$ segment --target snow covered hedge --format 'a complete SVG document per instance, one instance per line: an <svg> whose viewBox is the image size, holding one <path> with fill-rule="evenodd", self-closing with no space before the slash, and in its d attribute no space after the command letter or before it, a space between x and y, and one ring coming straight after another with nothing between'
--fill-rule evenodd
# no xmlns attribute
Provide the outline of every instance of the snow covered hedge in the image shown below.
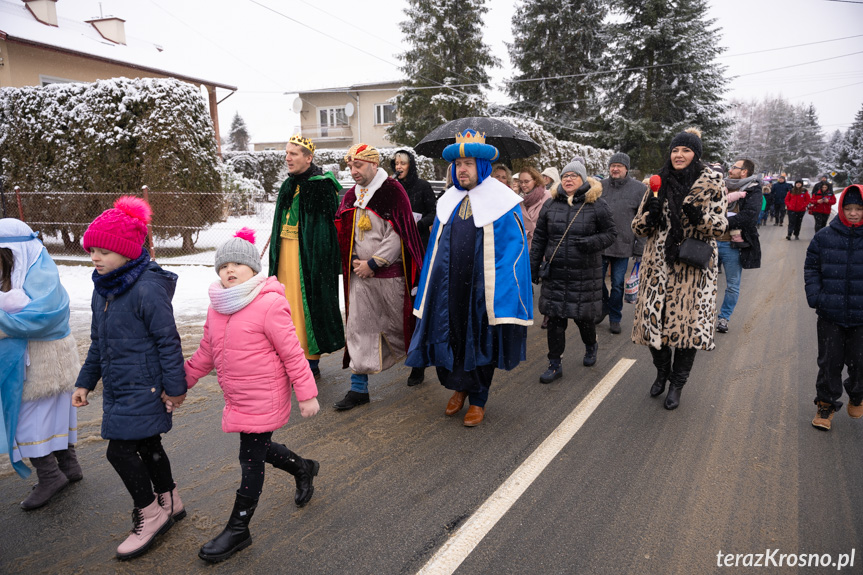
<svg viewBox="0 0 863 575"><path fill-rule="evenodd" d="M555 167L559 170L563 169L574 157L579 156L584 159L588 175L601 174L606 174L608 170L608 162L615 151L593 147L575 142L559 140L552 134L533 121L525 118L505 117L500 117L496 119L509 123L524 132L541 146L540 153L529 158L513 161L513 171L517 172L529 165L533 166L541 171L548 167Z"/></svg>
<svg viewBox="0 0 863 575"><path fill-rule="evenodd" d="M0 167L8 190L18 185L24 193L24 216L44 233L60 233L68 247L78 244L87 224L122 194L139 194L143 185L150 187L154 235L163 238L183 236L183 248L191 249L195 232L223 218L224 202L220 192L214 129L206 106L198 87L172 79L135 79L120 78L89 83L55 84L44 87L0 88Z"/></svg>
<svg viewBox="0 0 863 575"><path fill-rule="evenodd" d="M247 178L255 180L260 184L265 195L277 194L282 182L288 177L287 167L285 161L285 151L268 150L266 151L242 151L224 152L223 157L226 162L232 165L234 170Z"/></svg>

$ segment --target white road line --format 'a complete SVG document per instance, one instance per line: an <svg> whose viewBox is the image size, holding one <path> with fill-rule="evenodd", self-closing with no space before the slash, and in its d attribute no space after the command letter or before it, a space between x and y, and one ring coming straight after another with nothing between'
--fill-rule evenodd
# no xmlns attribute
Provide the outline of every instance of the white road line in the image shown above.
<svg viewBox="0 0 863 575"><path fill-rule="evenodd" d="M494 526L579 430L585 422L636 360L622 358L565 419L522 464L457 531L420 570L416 575L448 575L453 573Z"/></svg>

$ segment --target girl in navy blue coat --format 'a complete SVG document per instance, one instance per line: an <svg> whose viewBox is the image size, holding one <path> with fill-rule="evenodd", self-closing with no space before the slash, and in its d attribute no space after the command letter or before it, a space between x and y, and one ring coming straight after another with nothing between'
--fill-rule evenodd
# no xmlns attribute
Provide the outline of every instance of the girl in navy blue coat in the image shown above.
<svg viewBox="0 0 863 575"><path fill-rule="evenodd" d="M863 186L853 185L845 189L840 197L838 215L829 225L816 233L808 248L804 268L805 286L808 305L817 311L818 361L819 369L816 382L816 397L817 413L811 424L817 428L830 431L833 414L842 408L843 383L841 378L844 366L848 367L848 376L843 385L849 396L848 413L851 418L863 418Z"/></svg>
<svg viewBox="0 0 863 575"><path fill-rule="evenodd" d="M160 269L143 246L151 213L149 205L140 198L120 197L111 209L105 211L91 223L83 237L83 246L94 262L92 308L91 343L87 357L77 379L73 402L76 407L87 405L87 396L101 378L103 383L102 437L109 440L106 456L123 481L134 502L133 529L117 550L118 559L128 559L139 556L149 548L156 536L168 530L185 512L173 479L169 460L161 444L161 434L171 430L172 418L163 401L170 400L175 407L185 399L186 387L180 338L174 320L171 302L178 276Z"/></svg>

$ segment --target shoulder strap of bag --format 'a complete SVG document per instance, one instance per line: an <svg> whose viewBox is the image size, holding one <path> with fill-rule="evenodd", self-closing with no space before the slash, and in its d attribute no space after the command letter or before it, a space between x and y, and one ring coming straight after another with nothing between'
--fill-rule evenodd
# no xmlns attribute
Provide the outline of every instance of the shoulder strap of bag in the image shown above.
<svg viewBox="0 0 863 575"><path fill-rule="evenodd" d="M559 248L566 236L571 226L582 210L587 203L588 202L584 201L581 206L572 219L569 223L565 231L557 245L551 257L548 261L549 265L550 265L556 254Z"/></svg>

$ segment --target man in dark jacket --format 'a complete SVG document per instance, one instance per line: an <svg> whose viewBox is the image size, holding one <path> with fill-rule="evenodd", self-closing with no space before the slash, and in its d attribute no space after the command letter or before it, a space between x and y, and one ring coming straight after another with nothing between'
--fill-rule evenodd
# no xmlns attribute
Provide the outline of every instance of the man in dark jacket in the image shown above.
<svg viewBox="0 0 863 575"><path fill-rule="evenodd" d="M426 180L419 178L417 165L413 154L404 148L394 154L391 165L395 177L405 190L408 196L422 244L424 254L429 242L430 230L434 221L436 200L432 187ZM424 368L414 367L407 380L407 386L416 386L424 381Z"/></svg>
<svg viewBox="0 0 863 575"><path fill-rule="evenodd" d="M780 175L777 182L771 186L771 194L774 205L774 215L775 219L774 224L776 226L782 226L783 224L786 211L785 200L787 194L793 186L787 182L784 175Z"/></svg>
<svg viewBox="0 0 863 575"><path fill-rule="evenodd" d="M761 254L759 238L756 224L762 205L763 195L760 178L753 175L756 166L750 159L737 159L729 170L729 176L725 181L729 194L733 192L745 192L742 197L733 202L729 201L728 210L728 231L719 238L717 242L719 261L725 271L726 289L717 324L716 331L723 333L728 332L728 323L737 303L742 273L742 269L750 269L759 268ZM730 230L740 230L744 242L732 242Z"/></svg>
<svg viewBox="0 0 863 575"><path fill-rule="evenodd" d="M602 196L610 208L617 233L614 243L602 252L602 297L603 305L602 314L597 323L600 323L608 314L611 334L621 334L620 324L622 317L624 286L629 259L634 256L640 256L643 250L643 240L634 235L631 228L632 221L636 215L647 188L644 184L628 176L630 165L630 157L621 151L611 157L609 163L609 177L602 180ZM609 293L604 279L611 267L611 289Z"/></svg>

